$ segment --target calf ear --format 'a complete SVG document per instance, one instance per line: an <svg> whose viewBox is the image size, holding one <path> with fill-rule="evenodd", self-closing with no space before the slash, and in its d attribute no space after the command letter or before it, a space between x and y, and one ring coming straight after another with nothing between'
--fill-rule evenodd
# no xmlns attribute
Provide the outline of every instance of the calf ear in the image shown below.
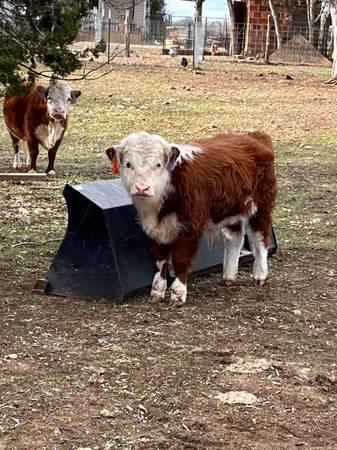
<svg viewBox="0 0 337 450"><path fill-rule="evenodd" d="M116 151L114 147L113 147L106 149L106 155L107 155L111 162L115 159L116 155Z"/></svg>
<svg viewBox="0 0 337 450"><path fill-rule="evenodd" d="M176 146L172 146L171 149L167 167L168 171L172 172L175 168L177 164L177 158L178 158L180 154L180 150Z"/></svg>
<svg viewBox="0 0 337 450"><path fill-rule="evenodd" d="M118 161L116 153L116 149L113 147L106 149L106 153L112 164L112 173L115 175L119 174L119 170L120 166Z"/></svg>
<svg viewBox="0 0 337 450"><path fill-rule="evenodd" d="M77 90L72 90L71 93L71 102L72 104L76 103L77 98L81 95L81 91Z"/></svg>
<svg viewBox="0 0 337 450"><path fill-rule="evenodd" d="M37 86L37 89L39 93L42 98L46 99L48 95L49 87L43 86Z"/></svg>

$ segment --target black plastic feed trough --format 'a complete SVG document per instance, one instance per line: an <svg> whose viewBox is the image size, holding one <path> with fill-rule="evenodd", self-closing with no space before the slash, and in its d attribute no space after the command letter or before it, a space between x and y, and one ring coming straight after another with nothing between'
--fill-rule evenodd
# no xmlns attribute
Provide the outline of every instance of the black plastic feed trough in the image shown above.
<svg viewBox="0 0 337 450"><path fill-rule="evenodd" d="M149 240L136 221L135 210L129 197L119 179L115 179L76 185L65 185L64 194L68 209L68 227L64 238L47 274L46 293L55 295L98 299L102 298L120 301L127 295L144 288L150 287L156 270L153 260L148 250ZM195 274L218 270L223 261L223 239L218 239L213 248L209 246L206 235L202 240L193 268ZM250 251L247 237L245 237L245 244L240 257L240 264L251 261L253 257ZM273 231L269 255L275 254L277 248L276 239Z"/></svg>

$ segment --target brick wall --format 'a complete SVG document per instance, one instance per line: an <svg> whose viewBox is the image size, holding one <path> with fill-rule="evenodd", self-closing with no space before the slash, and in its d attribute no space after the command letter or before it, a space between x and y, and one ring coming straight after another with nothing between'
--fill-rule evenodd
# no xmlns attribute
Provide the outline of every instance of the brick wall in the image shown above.
<svg viewBox="0 0 337 450"><path fill-rule="evenodd" d="M267 25L268 21L268 15L270 15L268 0L246 0L247 10L247 15L244 52L246 56L255 56L258 54L264 54L265 49ZM286 12L284 8L278 6L277 10L280 22L281 32L286 32L288 27L288 23L286 19ZM275 36L273 31L273 27L271 27L271 45L272 47L275 40ZM270 22L273 26L273 21Z"/></svg>

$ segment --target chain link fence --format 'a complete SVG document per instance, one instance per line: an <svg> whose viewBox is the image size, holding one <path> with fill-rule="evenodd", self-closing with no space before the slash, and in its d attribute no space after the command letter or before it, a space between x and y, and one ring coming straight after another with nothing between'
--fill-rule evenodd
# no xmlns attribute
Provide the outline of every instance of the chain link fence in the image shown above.
<svg viewBox="0 0 337 450"><path fill-rule="evenodd" d="M212 56L211 60L218 60L222 57L246 58L260 60L265 60L268 25L257 25L237 24L232 28L229 19L203 18L200 24L195 25L192 18L167 16L162 21L149 21L143 26L137 26L131 23L130 30L130 37L131 51L138 53L145 52L175 56L180 55L193 55L193 59L196 65L201 63L205 56ZM278 49L275 30L271 25L269 32L269 62L274 63L289 63L302 64L329 65L332 57L332 33L331 26L326 28L323 33L318 27L310 34L308 26L304 24L291 27L283 27L281 35L282 44ZM110 42L109 48L124 46L125 32L124 15L112 19L99 21L95 18L91 17L84 21L77 38L78 46L93 45L102 38L106 43Z"/></svg>

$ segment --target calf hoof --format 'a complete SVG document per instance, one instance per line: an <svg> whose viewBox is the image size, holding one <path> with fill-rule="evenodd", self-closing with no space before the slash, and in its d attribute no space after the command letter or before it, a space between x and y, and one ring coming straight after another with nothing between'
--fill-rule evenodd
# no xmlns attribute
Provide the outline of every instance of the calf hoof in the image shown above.
<svg viewBox="0 0 337 450"><path fill-rule="evenodd" d="M186 294L181 292L178 292L174 290L172 290L169 302L168 302L170 306L180 307L184 305L186 302Z"/></svg>
<svg viewBox="0 0 337 450"><path fill-rule="evenodd" d="M268 274L255 274L257 275L253 275L254 280L257 285L262 286L265 284L268 276Z"/></svg>
<svg viewBox="0 0 337 450"><path fill-rule="evenodd" d="M233 286L236 282L236 276L232 277L225 276L224 275L223 280L224 285L229 286Z"/></svg>
<svg viewBox="0 0 337 450"><path fill-rule="evenodd" d="M186 300L175 296L171 295L171 297L168 303L170 305L168 306L180 307L184 306L186 302Z"/></svg>
<svg viewBox="0 0 337 450"><path fill-rule="evenodd" d="M157 304L165 301L165 297L162 296L157 294L151 294L149 298L148 299L148 303L155 304Z"/></svg>
<svg viewBox="0 0 337 450"><path fill-rule="evenodd" d="M33 173L33 174L38 172L34 169L31 169L27 172L32 173Z"/></svg>
<svg viewBox="0 0 337 450"><path fill-rule="evenodd" d="M49 170L51 171L47 171L47 176L50 177L48 176L53 177L56 175L56 172L53 170Z"/></svg>
<svg viewBox="0 0 337 450"><path fill-rule="evenodd" d="M224 285L229 287L234 285L235 284L235 280L223 279L223 283Z"/></svg>
<svg viewBox="0 0 337 450"><path fill-rule="evenodd" d="M171 289L171 294L169 303L170 305L178 307L183 306L186 302L187 291L187 287L186 284L182 283L179 278L176 278L172 284Z"/></svg>

